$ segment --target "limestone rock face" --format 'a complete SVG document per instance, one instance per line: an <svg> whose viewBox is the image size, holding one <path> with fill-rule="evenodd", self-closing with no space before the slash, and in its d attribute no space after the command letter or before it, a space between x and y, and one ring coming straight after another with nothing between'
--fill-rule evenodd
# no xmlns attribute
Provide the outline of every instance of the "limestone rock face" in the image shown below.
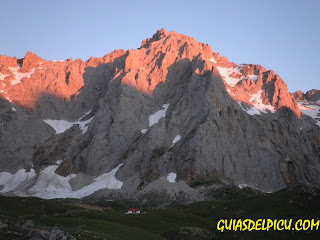
<svg viewBox="0 0 320 240"><path fill-rule="evenodd" d="M319 104L320 96L320 90L314 89L307 91L306 94L306 98L308 102L318 102Z"/></svg>
<svg viewBox="0 0 320 240"><path fill-rule="evenodd" d="M310 90L305 93L304 93L301 91L297 91L293 93L294 98L298 101L304 101L311 102L320 103L320 90L315 89L311 89L313 90Z"/></svg>
<svg viewBox="0 0 320 240"><path fill-rule="evenodd" d="M304 100L304 93L301 91L297 91L293 93L292 94L295 99L295 100L299 101Z"/></svg>
<svg viewBox="0 0 320 240"><path fill-rule="evenodd" d="M115 177L124 184L118 192L132 196L147 189L163 189L166 184L158 183L170 173L176 173L177 184L177 192L184 191L192 196L194 190L186 189L196 183L218 180L226 184L241 185L245 184L266 191L275 191L293 184L320 185L320 131L316 105L306 110L304 105L295 101L305 97L303 93L289 93L286 83L274 72L258 65L233 63L212 50L209 45L198 42L191 37L162 29L150 38L143 41L140 48L133 50L117 50L100 58L91 58L86 61L70 59L58 62L47 61L30 52L21 60L0 55L0 164L0 172L7 171L13 173L22 168L34 168L36 172L62 159L56 173L65 177L74 174L85 176L97 176L109 172L122 163ZM319 89L306 94L309 99L318 99ZM200 199L196 193L193 199Z"/></svg>

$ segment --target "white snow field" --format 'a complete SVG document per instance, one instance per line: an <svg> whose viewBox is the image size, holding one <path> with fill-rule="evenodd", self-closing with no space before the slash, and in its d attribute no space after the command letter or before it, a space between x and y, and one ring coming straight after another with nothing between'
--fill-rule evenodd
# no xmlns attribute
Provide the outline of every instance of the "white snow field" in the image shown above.
<svg viewBox="0 0 320 240"><path fill-rule="evenodd" d="M275 108L273 106L264 104L262 101L261 95L263 91L261 90L260 90L255 94L253 94L249 100L254 106L257 109L262 112L266 113L267 111L268 110L272 112L275 112Z"/></svg>
<svg viewBox="0 0 320 240"><path fill-rule="evenodd" d="M235 68L217 67L217 70L218 68L220 74L227 84L233 87L241 80L245 79L247 77L243 75L242 74L240 71L242 67L240 66L239 66ZM235 74L236 74L240 76L239 78L235 78L230 75Z"/></svg>
<svg viewBox="0 0 320 240"><path fill-rule="evenodd" d="M304 103L300 102L298 102L298 106L299 106L301 112L311 117L317 122L316 124L320 126L320 106L319 106L315 104L311 104L309 103L308 105Z"/></svg>
<svg viewBox="0 0 320 240"><path fill-rule="evenodd" d="M56 132L56 134L59 134L64 132L68 129L72 127L74 125L78 125L80 128L83 134L84 134L87 132L89 123L93 120L94 116L91 118L87 120L83 121L80 120L91 112L90 111L88 112L78 120L74 122L70 122L65 120L52 120L50 119L42 120L46 123L52 127Z"/></svg>
<svg viewBox="0 0 320 240"><path fill-rule="evenodd" d="M259 90L256 94L252 94L250 99L249 100L253 106L248 107L250 108L244 109L242 106L240 102L238 102L238 103L242 109L246 112L251 115L259 115L262 113L260 112L266 113L269 111L273 113L274 111L275 113L275 109L273 106L264 104L261 98L262 90Z"/></svg>
<svg viewBox="0 0 320 240"><path fill-rule="evenodd" d="M56 165L52 165L45 168L38 174L32 168L28 173L25 169L21 169L14 174L3 172L0 173L0 185L4 186L0 193L11 193L12 195L23 196L21 197L32 196L45 199L66 198L81 198L88 196L101 189L121 189L123 182L117 180L115 175L118 170L123 164L120 164L109 172L101 175L95 178L94 182L76 191L72 191L69 181L76 176L76 174L72 174L65 177L59 175L55 173L56 170L63 161L59 160Z"/></svg>

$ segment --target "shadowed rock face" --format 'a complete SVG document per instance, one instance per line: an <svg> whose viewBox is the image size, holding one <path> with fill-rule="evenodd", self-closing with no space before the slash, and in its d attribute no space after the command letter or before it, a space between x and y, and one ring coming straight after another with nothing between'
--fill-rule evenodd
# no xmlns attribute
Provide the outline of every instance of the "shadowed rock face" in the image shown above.
<svg viewBox="0 0 320 240"><path fill-rule="evenodd" d="M305 101L303 100L310 102L316 102L320 103L319 101L320 99L320 90L314 89L307 91L305 94L301 91L297 91L293 93L294 98L298 101Z"/></svg>
<svg viewBox="0 0 320 240"><path fill-rule="evenodd" d="M216 179L233 185L246 184L265 191L274 191L296 183L320 186L320 129L314 120L303 114L295 100L302 98L300 93L290 94L284 81L272 71L258 65L248 64L238 65L212 51L211 47L184 35L162 29L151 38L143 41L141 47L135 50L117 50L101 58L91 58L86 61L69 59L61 62L46 61L30 52L21 60L0 55L0 121L0 171L14 172L21 168L34 168L38 171L58 160L64 160L56 172L64 176L74 173L96 176L109 171L124 162L117 174L117 179L124 182L121 192L125 194L134 194L145 189L163 189L165 185L156 182L171 172L177 173L177 181L184 181L190 185ZM56 135L53 128L42 120L68 120L70 127ZM311 92L309 98L318 94ZM187 185L182 185L181 190L185 190Z"/></svg>

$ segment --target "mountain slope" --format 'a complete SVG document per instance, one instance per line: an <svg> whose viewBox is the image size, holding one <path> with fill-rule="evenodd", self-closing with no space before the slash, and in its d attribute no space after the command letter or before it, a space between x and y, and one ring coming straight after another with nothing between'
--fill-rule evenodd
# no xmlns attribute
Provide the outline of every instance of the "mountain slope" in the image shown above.
<svg viewBox="0 0 320 240"><path fill-rule="evenodd" d="M184 35L162 29L151 38L143 41L140 48L135 50L118 50L101 58L91 58L85 62L71 59L60 62L45 61L31 52L22 60L0 56L0 69L2 82L1 121L1 141L0 169L3 173L0 178L8 187L1 191L14 194L43 196L43 190L46 186L53 185L44 197L48 198L74 196L74 192L81 189L82 197L102 188L119 190L105 190L103 194L110 196L143 196L153 192L165 192L172 198L181 198L197 200L206 198L201 189L189 187L218 180L226 184L254 187L268 192L277 190L296 183L319 186L320 156L320 129L315 120L303 114L293 95L289 93L285 82L276 74L258 65L248 64L238 65L214 52L209 46ZM14 173L22 167L28 170L20 175L23 180L29 173L31 181L14 181ZM40 175L53 177L39 182ZM177 178L166 178L171 173Z"/></svg>

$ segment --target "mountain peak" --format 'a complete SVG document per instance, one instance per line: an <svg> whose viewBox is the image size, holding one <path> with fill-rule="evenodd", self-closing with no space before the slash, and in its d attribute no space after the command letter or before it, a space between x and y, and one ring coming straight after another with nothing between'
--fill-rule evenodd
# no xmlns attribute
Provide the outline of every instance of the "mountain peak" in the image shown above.
<svg viewBox="0 0 320 240"><path fill-rule="evenodd" d="M163 36L166 36L168 33L166 29L162 28L160 30L156 30L158 31L153 35Z"/></svg>
<svg viewBox="0 0 320 240"><path fill-rule="evenodd" d="M169 32L165 29L163 28L159 30L151 37L153 38L148 38L142 41L141 47L147 47L152 42L159 41L159 40L169 36L175 36L177 37L181 35L174 31Z"/></svg>
<svg viewBox="0 0 320 240"><path fill-rule="evenodd" d="M34 53L30 51L28 51L25 56L22 60L22 65L20 71L24 73L29 72L41 62L44 60Z"/></svg>

